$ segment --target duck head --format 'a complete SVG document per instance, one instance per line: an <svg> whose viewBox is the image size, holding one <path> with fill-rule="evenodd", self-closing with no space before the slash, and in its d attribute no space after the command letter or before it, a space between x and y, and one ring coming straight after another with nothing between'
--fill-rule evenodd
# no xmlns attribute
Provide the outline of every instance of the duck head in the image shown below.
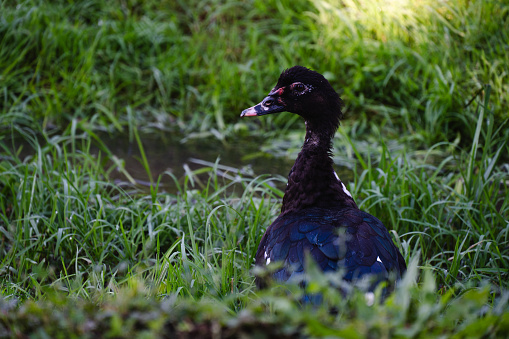
<svg viewBox="0 0 509 339"><path fill-rule="evenodd" d="M285 111L297 114L303 117L308 124L319 125L328 124L335 130L339 126L339 122L342 117L342 102L339 96L334 90L328 81L319 73L302 66L295 66L282 72L276 85L264 99L258 104L246 109L241 113L241 117L266 115Z"/></svg>

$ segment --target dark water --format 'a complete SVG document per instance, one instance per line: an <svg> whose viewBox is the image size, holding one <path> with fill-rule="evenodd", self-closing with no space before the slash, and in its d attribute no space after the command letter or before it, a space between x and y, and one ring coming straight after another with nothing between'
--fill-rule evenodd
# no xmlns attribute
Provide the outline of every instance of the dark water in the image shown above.
<svg viewBox="0 0 509 339"><path fill-rule="evenodd" d="M241 173L243 177L255 177L260 175L281 176L286 177L294 163L298 149L294 145L291 152L286 151L287 147L293 147L283 139L276 156L262 150L262 145L268 141L262 138L243 137L233 138L225 142L212 138L189 139L183 142L183 137L155 134L153 135L140 135L150 172L154 181L165 172L171 172L179 182L183 181L187 171L193 171L201 168L214 166L214 162L218 161L218 174L227 179L234 177L237 173ZM100 135L100 139L115 156L125 162L125 169L135 181L139 187L150 187L150 178L143 164L140 150L135 140L130 141L127 135L112 136L105 134ZM24 146L19 156L23 158L34 153L34 149L22 138L17 138L12 142L7 143L16 149L20 146ZM164 175L159 187L171 193L175 193L177 189L175 182L170 176ZM348 181L352 176L351 171L345 167L335 166L336 171L342 179ZM128 178L120 171L114 171L110 173L112 179L118 182L127 182ZM274 180L273 184L282 190L286 185L286 181ZM91 153L99 154L99 147L92 146ZM209 177L206 173L198 176L206 181ZM42 138L39 142L43 142Z"/></svg>
<svg viewBox="0 0 509 339"><path fill-rule="evenodd" d="M278 157L261 150L263 144L267 140L248 138L237 138L223 142L213 138L203 139L193 139L182 142L183 138L143 135L140 136L154 181L166 171L171 172L181 183L186 173L185 169L194 170L212 166L219 157L219 169L226 179L233 177L240 171L244 177L254 177L260 175L282 176L286 178L294 162L299 149L295 149L286 156L282 156L280 151ZM149 177L141 161L140 151L136 142L130 142L128 137L102 138L112 153L126 162L125 168L140 186L150 186ZM352 171L348 168L335 165L335 170L344 181L348 182L352 177ZM176 192L176 186L173 180L168 176L164 176L160 186L170 192ZM275 180L271 183L282 190L286 185L286 181ZM123 175L117 173L116 180L126 180ZM208 175L203 173L202 177L206 182Z"/></svg>
<svg viewBox="0 0 509 339"><path fill-rule="evenodd" d="M231 140L227 142L222 142L216 139L199 139L182 142L183 138L164 138L160 136L140 135L152 176L156 181L158 176L166 172L172 173L177 179L182 180L186 173L186 169L191 171L212 166L219 159L219 171L226 178L232 177L239 171L246 177L252 177L264 174L287 176L295 160L285 157L276 157L260 150L262 140L242 139ZM125 161L125 168L138 184L145 186L149 185L149 176L142 163L140 150L136 142L130 142L128 137L102 137L101 139L113 154ZM164 176L161 183L164 189L171 192L176 189L175 182L168 176ZM126 180L125 176L118 172L113 174L113 178L117 180ZM284 183L277 183L280 188L284 187Z"/></svg>

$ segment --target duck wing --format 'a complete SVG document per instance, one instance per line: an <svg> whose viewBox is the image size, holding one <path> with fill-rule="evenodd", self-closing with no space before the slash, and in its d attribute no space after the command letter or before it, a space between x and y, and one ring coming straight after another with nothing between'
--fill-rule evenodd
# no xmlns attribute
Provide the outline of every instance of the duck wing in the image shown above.
<svg viewBox="0 0 509 339"><path fill-rule="evenodd" d="M293 275L302 273L305 266L306 251L324 272L343 269L345 273L344 279L352 281L368 274L379 276L382 280L388 278L390 272L395 272L398 279L406 269L405 261L396 247L382 222L373 216L367 213L354 208L344 208L338 211L316 208L312 208L280 215L267 230L260 243L256 256L256 265L264 266L270 263L280 261L285 265L273 275L275 279L281 281L286 281Z"/></svg>

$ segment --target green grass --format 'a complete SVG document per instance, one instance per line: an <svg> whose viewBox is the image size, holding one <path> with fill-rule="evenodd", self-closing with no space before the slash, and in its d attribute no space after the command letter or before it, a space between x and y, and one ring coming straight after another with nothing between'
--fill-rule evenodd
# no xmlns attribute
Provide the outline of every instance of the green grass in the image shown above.
<svg viewBox="0 0 509 339"><path fill-rule="evenodd" d="M334 277L317 276L310 289L327 295L327 303L319 310L300 311L299 297L302 293L297 286L278 287L266 292L256 291L250 271L255 251L263 231L278 212L281 193L269 185L270 177L226 179L219 174L220 164L190 172L180 180L167 173L156 179L148 192L128 182L114 184L107 180L113 168L122 166L105 147L94 157L88 151L92 144L99 144L92 131L78 135L72 125L62 133L48 134L33 122L11 123L12 132L25 140L33 155L21 159L22 149L10 150L9 139L2 139L3 155L0 178L2 215L0 230L2 234L1 284L4 333L67 333L86 337L106 328L110 337L139 331L164 336L169 326L179 333L209 332L212 323L226 333L248 333L254 329L277 334L344 335L359 327L362 334L382 333L409 336L420 331L463 335L475 328L476 333L498 335L509 330L503 325L509 311L507 295L508 223L507 169L496 165L500 152L507 152L507 141L500 138L500 129L491 129L492 113L483 109L479 113L479 132L470 150L461 150L448 144L438 144L423 155L390 154L383 142L377 157L359 157L355 180L349 186L362 208L378 216L392 231L396 242L410 265L412 273L387 301L368 307L361 293L345 298L327 284L338 284ZM343 134L338 147L351 148L352 161L365 152ZM161 181L175 181L179 194L169 194L158 188ZM424 161L429 157L440 157L442 148L453 154L435 165ZM87 331L79 323L85 316L95 326ZM34 300L14 309L12 300ZM331 306L339 307L339 316L326 315ZM492 134L483 136L490 144L477 145L483 131ZM54 306L60 311L49 317L41 316ZM278 321L288 321L284 330L277 326ZM139 319L139 309L150 314ZM458 169L458 164L471 164Z"/></svg>
<svg viewBox="0 0 509 339"><path fill-rule="evenodd" d="M41 131L44 141L39 144L35 135L24 132L22 126L16 126L22 137L32 140L35 154L22 161L3 143L6 159L2 163L2 228L4 239L3 246L2 273L19 283L12 285L6 281L1 285L10 293L24 297L41 293L37 290L48 283L56 283L71 293L88 295L91 289L102 289L137 274L159 281L164 280L168 293L172 292L199 272L215 271L209 264L219 267L221 275L242 277L248 273L261 233L261 229L277 211L277 207L267 205L272 200L276 200L274 189L267 188L266 178L252 179L240 179L227 184L216 174L219 165L211 168L203 168L189 174L180 185L178 195L171 195L158 189L158 182L176 180L171 173L162 174L147 193L127 182L121 186L107 181L108 174L121 163L106 163L114 157L107 150L94 157L88 151L93 141L92 134L75 135L70 127L63 135L50 136ZM206 280L181 290L183 295L201 295L206 292L223 294L230 291L230 285ZM211 178L199 184L198 172L211 173ZM192 258L192 266L187 265L186 258Z"/></svg>
<svg viewBox="0 0 509 339"><path fill-rule="evenodd" d="M502 337L508 333L509 213L508 164L509 6L497 1L416 2L392 1L258 1L87 1L56 1L0 2L0 336L89 336L122 337L135 333L147 336L218 334L235 336L256 331L282 336L413 337L442 335ZM238 119L240 111L263 98L276 81L281 69L300 63L324 73L345 100L347 116L335 140L335 162L354 171L348 187L361 207L385 222L411 269L395 293L382 303L377 298L371 307L361 292L344 298L334 289L338 277L312 273L308 291L325 294L323 308L302 307L298 299L304 291L293 285L275 286L267 291L257 291L253 284L252 260L264 230L278 214L282 193L273 184L287 179L262 173L252 177L217 163L194 170L179 179L168 171L157 177L151 172L143 145L145 133L172 133L187 138L217 138L228 144L263 136L265 152L294 156L303 139L302 121L286 113L249 121ZM117 158L100 138L102 130L114 135L128 133L151 184L148 189L138 186L121 159ZM169 185L176 187L174 195L162 189ZM119 171L126 180L113 181Z"/></svg>
<svg viewBox="0 0 509 339"><path fill-rule="evenodd" d="M492 86L492 107L497 119L507 119L509 25L507 4L499 1L420 1L416 4L406 0L372 1L368 5L361 1L308 0L250 1L120 1L88 0L77 3L62 1L24 1L15 5L8 1L1 2L0 43L1 113L22 112L33 114L46 127L65 125L76 118L93 127L115 131L142 124L143 128L190 132L216 130L212 135L229 135L234 131L246 128L245 122L238 122L238 115L243 108L258 100L272 88L280 71L295 64L303 64L326 74L336 89L342 89L348 112L358 121L394 124L397 133L414 135L421 146L428 147L437 142L462 137L468 145L471 141L471 130L465 130L465 106L486 83ZM292 124L285 115L266 118L262 126Z"/></svg>

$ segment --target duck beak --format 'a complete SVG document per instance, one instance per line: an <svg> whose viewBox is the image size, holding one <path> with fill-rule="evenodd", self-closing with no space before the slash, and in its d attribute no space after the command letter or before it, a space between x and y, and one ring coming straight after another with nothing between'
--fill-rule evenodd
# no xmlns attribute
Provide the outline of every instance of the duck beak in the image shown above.
<svg viewBox="0 0 509 339"><path fill-rule="evenodd" d="M282 103L281 98L269 95L265 98L258 104L242 111L240 117L253 116L260 116L268 114L277 113L285 111L285 105Z"/></svg>

